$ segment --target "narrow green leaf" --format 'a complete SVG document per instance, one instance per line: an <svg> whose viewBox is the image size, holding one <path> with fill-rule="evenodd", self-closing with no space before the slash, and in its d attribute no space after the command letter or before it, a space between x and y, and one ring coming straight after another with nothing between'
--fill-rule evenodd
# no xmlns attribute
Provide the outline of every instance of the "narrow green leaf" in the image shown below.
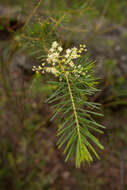
<svg viewBox="0 0 127 190"><path fill-rule="evenodd" d="M73 135L75 129L74 129L69 133L67 133L60 137L58 141L57 142L58 146L59 144L58 148L62 148L60 147L69 139L71 135ZM65 135L66 135L66 136L65 137Z"/></svg>
<svg viewBox="0 0 127 190"><path fill-rule="evenodd" d="M72 123L67 126L64 126L66 127L59 129L61 130L58 130L57 136L63 135L61 134L65 132L66 132L66 133L70 131L72 128L73 125L74 127L74 122L72 120Z"/></svg>
<svg viewBox="0 0 127 190"><path fill-rule="evenodd" d="M73 145L75 141L77 136L76 131L75 129L75 131L69 140L64 150L64 152L65 154L71 144L73 143Z"/></svg>

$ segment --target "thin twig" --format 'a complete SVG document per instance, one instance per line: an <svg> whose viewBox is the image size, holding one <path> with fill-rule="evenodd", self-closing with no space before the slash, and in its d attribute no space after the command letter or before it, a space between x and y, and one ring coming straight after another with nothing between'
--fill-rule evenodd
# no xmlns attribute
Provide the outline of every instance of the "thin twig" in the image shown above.
<svg viewBox="0 0 127 190"><path fill-rule="evenodd" d="M24 31L26 26L27 26L31 19L32 19L33 15L35 15L35 14L39 7L42 2L42 0L40 0L34 8L30 15L28 17L23 28L22 29L22 33Z"/></svg>

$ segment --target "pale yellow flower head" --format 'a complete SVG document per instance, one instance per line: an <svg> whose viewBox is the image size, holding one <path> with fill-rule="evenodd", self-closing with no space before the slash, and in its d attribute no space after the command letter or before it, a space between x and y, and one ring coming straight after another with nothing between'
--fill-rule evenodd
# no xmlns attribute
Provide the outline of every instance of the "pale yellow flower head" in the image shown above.
<svg viewBox="0 0 127 190"><path fill-rule="evenodd" d="M57 41L54 41L52 44L50 49L49 50L46 61L47 61L48 65L47 67L46 64L47 63L42 63L42 65L37 67L35 66L31 69L37 73L41 72L43 74L47 72L47 73L51 73L56 76L59 76L61 79L61 76L60 76L63 72L63 70L71 74L75 74L76 78L77 77L81 76L79 75L85 73L83 70L83 69L82 65L80 65L76 66L76 64L74 60L78 59L81 55L81 53L87 51L85 43L83 46L81 43L79 48L75 47L71 48L69 48L64 51L63 49Z"/></svg>

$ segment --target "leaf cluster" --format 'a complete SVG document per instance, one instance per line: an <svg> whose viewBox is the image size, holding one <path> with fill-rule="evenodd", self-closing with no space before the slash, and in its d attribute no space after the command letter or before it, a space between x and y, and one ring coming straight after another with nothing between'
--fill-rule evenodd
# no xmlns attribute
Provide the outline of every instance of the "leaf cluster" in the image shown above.
<svg viewBox="0 0 127 190"><path fill-rule="evenodd" d="M96 110L100 109L99 104L92 102L88 100L88 96L93 95L97 90L95 87L96 83L97 83L93 75L93 70L94 62L90 61L86 57L78 59L77 65L82 63L82 65L86 70L86 75L81 75L78 78L73 75L65 74L62 81L52 81L49 83L57 85L57 89L47 101L51 104L52 107L55 112L52 118L53 120L57 115L58 121L56 122L60 123L60 128L59 126L57 136L58 134L59 139L57 143L58 148L64 147L64 153L66 156L65 161L68 161L71 157L75 156L76 167L80 167L81 163L87 162L89 163L93 160L92 156L90 152L92 152L99 160L99 157L92 144L90 143L92 142L96 145L101 149L103 149L103 147L100 143L98 139L94 136L93 132L103 133L101 128L105 128L96 122L92 117L92 115L99 116L103 115L93 110L96 109Z"/></svg>

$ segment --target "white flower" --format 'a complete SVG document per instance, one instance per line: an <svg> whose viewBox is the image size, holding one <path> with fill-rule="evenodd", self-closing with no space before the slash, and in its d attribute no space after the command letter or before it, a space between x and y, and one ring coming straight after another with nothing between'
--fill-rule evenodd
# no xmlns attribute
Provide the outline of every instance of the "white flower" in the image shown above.
<svg viewBox="0 0 127 190"><path fill-rule="evenodd" d="M71 52L72 52L71 49L67 49L66 52L65 57L68 58L69 57Z"/></svg>
<svg viewBox="0 0 127 190"><path fill-rule="evenodd" d="M78 52L72 52L71 58L74 59L78 58L80 56L76 53Z"/></svg>
<svg viewBox="0 0 127 190"><path fill-rule="evenodd" d="M58 70L52 67L51 71L54 75L58 73Z"/></svg>
<svg viewBox="0 0 127 190"><path fill-rule="evenodd" d="M50 48L49 51L52 52L55 50L52 48Z"/></svg>
<svg viewBox="0 0 127 190"><path fill-rule="evenodd" d="M72 62L73 61L69 62L69 65L72 67L74 67L74 63Z"/></svg>
<svg viewBox="0 0 127 190"><path fill-rule="evenodd" d="M55 48L59 45L57 41L54 41L52 44L52 48Z"/></svg>
<svg viewBox="0 0 127 190"><path fill-rule="evenodd" d="M53 67L48 67L44 70L46 70L46 72L51 73L55 75L58 73L58 70Z"/></svg>
<svg viewBox="0 0 127 190"><path fill-rule="evenodd" d="M62 52L63 49L60 45L58 48L59 52Z"/></svg>
<svg viewBox="0 0 127 190"><path fill-rule="evenodd" d="M59 54L59 52L58 54L57 52L52 55L56 58L58 58Z"/></svg>
<svg viewBox="0 0 127 190"><path fill-rule="evenodd" d="M53 62L56 63L59 56L59 53L58 52L54 52L56 53L48 54L47 62L49 63Z"/></svg>
<svg viewBox="0 0 127 190"><path fill-rule="evenodd" d="M36 71L36 66L33 66L32 69L32 71Z"/></svg>
<svg viewBox="0 0 127 190"><path fill-rule="evenodd" d="M77 52L78 49L75 47L71 49L73 50L71 51Z"/></svg>
<svg viewBox="0 0 127 190"><path fill-rule="evenodd" d="M73 59L75 59L81 56L78 54L78 49L75 47L71 49L67 49L66 52L65 58L66 56L66 58L70 57L71 61Z"/></svg>
<svg viewBox="0 0 127 190"><path fill-rule="evenodd" d="M69 54L66 54L65 57L68 58L69 56Z"/></svg>
<svg viewBox="0 0 127 190"><path fill-rule="evenodd" d="M69 49L69 48L65 50L65 54L61 54L61 53L63 50L63 49L57 41L54 41L52 44L51 49L50 47L49 52L47 56L47 62L49 65L49 67L46 66L45 63L42 63L41 66L35 67L37 66L35 66L31 69L37 73L41 73L44 74L46 72L54 74L56 77L60 77L60 76L62 73L60 65L61 65L62 63L66 70L67 67L71 67L70 71L68 71L68 73L70 72L74 74L75 74L76 77L78 77L82 74L86 75L85 74L83 68L81 65L78 65L73 62L73 60L78 58L80 57L82 52L85 51L87 51L85 43L83 46L82 43L78 49L75 47Z"/></svg>
<svg viewBox="0 0 127 190"><path fill-rule="evenodd" d="M70 54L71 53L71 49L67 49L66 52L66 54Z"/></svg>
<svg viewBox="0 0 127 190"><path fill-rule="evenodd" d="M51 63L51 58L49 57L46 59L48 63Z"/></svg>

